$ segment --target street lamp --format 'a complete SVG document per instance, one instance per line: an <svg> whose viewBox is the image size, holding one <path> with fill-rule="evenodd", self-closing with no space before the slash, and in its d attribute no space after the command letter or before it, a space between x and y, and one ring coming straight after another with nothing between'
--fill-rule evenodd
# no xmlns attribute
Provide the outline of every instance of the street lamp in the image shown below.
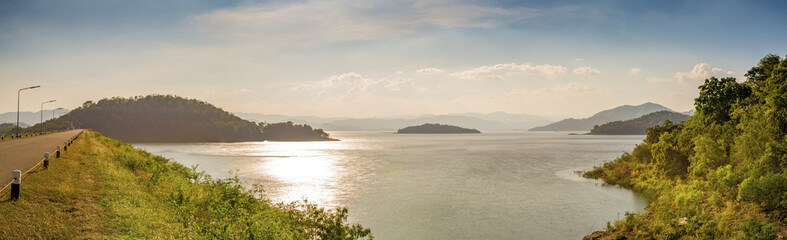
<svg viewBox="0 0 787 240"><path fill-rule="evenodd" d="M57 101L55 100L51 100L43 102L41 104L41 123L43 123L43 106L45 103L49 103Z"/></svg>
<svg viewBox="0 0 787 240"><path fill-rule="evenodd" d="M61 108L59 107L55 109L53 109L53 116L52 114L53 118L55 118L55 111L57 110L61 110L65 108Z"/></svg>
<svg viewBox="0 0 787 240"><path fill-rule="evenodd" d="M19 115L20 97L21 91L24 90L38 88L41 86L39 85L35 85L37 86L33 86L24 88L18 90L18 101L17 116L16 131L16 135L19 136L19 128L20 130L19 123Z"/></svg>

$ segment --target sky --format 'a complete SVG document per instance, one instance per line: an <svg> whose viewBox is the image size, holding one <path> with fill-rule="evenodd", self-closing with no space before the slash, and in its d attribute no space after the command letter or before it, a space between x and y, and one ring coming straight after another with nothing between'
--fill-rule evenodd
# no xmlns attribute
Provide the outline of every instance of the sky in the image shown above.
<svg viewBox="0 0 787 240"><path fill-rule="evenodd" d="M76 108L86 101L118 96L125 97L153 94L171 94L205 101L232 112L332 117L379 117L476 112L480 113L503 112L554 117L585 117L609 108L653 102L678 111L692 110L698 87L707 77L735 77L744 82L744 74L766 54L787 55L786 1L447 1L437 0L415 1L378 0L358 1L176 1L128 1L110 0L40 1L0 0L0 112L17 111L13 91L37 84L42 88L21 91L21 111L38 111L43 101L57 99L44 108Z"/></svg>

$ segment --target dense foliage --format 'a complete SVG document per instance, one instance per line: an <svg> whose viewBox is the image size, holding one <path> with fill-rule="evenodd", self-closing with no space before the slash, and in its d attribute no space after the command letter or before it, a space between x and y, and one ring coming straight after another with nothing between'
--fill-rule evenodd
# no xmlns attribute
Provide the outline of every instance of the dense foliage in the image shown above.
<svg viewBox="0 0 787 240"><path fill-rule="evenodd" d="M429 123L417 126L412 126L397 130L397 133L416 133L414 134L423 133L429 133L431 134L436 133L440 134L451 133L480 133L480 131L473 129L464 128L456 126L451 125L437 124L432 124Z"/></svg>
<svg viewBox="0 0 787 240"><path fill-rule="evenodd" d="M676 124L668 123L648 129L646 139L631 152L586 173L585 177L600 178L607 182L646 193L652 199L645 213L627 213L625 218L608 226L606 235L613 237L620 236L636 239L774 239L787 237L787 128L787 61L775 55L768 55L746 74L747 81L739 83L732 78L708 78L700 88L700 95L695 101L697 113L685 122Z"/></svg>
<svg viewBox="0 0 787 240"><path fill-rule="evenodd" d="M298 141L331 140L325 132L320 129L313 129L307 125L295 125L291 123L269 124L258 124L243 119L203 101L168 95L150 95L127 98L116 97L107 99L103 99L95 103L91 101L86 102L80 107L60 117L22 130L23 133L44 132L78 128L91 129L111 137L130 142L223 142L276 140ZM267 130L268 134L262 133Z"/></svg>
<svg viewBox="0 0 787 240"><path fill-rule="evenodd" d="M601 125L597 125L591 130L591 134L600 135L642 135L646 134L646 130L651 127L656 126L667 121L671 123L679 123L688 120L689 116L680 113L668 111L660 111L652 113L637 118L623 121L618 121L606 123Z"/></svg>
<svg viewBox="0 0 787 240"><path fill-rule="evenodd" d="M321 129L314 129L310 126L305 124L294 124L290 121L286 122L278 123L273 124L260 123L260 127L262 130L263 139L274 141L336 141L328 136L330 135Z"/></svg>

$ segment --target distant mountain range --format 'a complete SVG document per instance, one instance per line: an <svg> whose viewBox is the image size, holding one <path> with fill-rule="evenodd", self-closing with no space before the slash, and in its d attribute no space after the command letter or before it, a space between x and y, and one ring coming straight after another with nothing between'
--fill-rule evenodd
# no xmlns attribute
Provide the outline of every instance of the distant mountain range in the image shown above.
<svg viewBox="0 0 787 240"><path fill-rule="evenodd" d="M496 112L487 114L473 113L438 115L424 115L413 117L373 118L325 118L309 116L290 117L281 115L269 114L239 113L234 114L248 120L259 122L272 122L291 121L309 124L326 130L341 131L395 131L404 127L429 123L437 123L455 125L487 131L508 130L525 130L540 125L547 124L553 120L543 117L525 114L511 114L503 112Z"/></svg>
<svg viewBox="0 0 787 240"><path fill-rule="evenodd" d="M650 102L635 106L625 105L597 113L589 118L575 119L572 118L566 119L543 126L532 128L531 131L589 131L594 128L594 126L616 121L628 120L640 117L647 114L659 111L667 111L674 112L674 111L661 105Z"/></svg>
<svg viewBox="0 0 787 240"><path fill-rule="evenodd" d="M41 122L41 110L36 112L20 112L19 115L20 127L26 127L31 126L37 124ZM11 123L16 124L16 112L8 112L4 113L0 113L0 123ZM44 110L43 117L43 121L53 119L53 112L50 108L50 110ZM64 115L70 111L69 109L62 109L62 108L55 111L56 116Z"/></svg>

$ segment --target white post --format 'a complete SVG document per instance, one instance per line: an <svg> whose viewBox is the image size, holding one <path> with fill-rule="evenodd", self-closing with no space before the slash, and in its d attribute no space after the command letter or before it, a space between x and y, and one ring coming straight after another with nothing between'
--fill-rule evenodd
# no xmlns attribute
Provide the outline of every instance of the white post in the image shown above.
<svg viewBox="0 0 787 240"><path fill-rule="evenodd" d="M44 154L44 158L43 165L45 169L49 167L48 166L50 161L49 157L50 159L50 154L49 152L45 152Z"/></svg>
<svg viewBox="0 0 787 240"><path fill-rule="evenodd" d="M11 189L11 198L12 200L16 200L19 198L21 185L21 176L22 174L20 170L13 170L12 173L12 177L13 179Z"/></svg>
<svg viewBox="0 0 787 240"><path fill-rule="evenodd" d="M60 156L60 151L61 147L59 144L56 149L56 158L59 158Z"/></svg>

